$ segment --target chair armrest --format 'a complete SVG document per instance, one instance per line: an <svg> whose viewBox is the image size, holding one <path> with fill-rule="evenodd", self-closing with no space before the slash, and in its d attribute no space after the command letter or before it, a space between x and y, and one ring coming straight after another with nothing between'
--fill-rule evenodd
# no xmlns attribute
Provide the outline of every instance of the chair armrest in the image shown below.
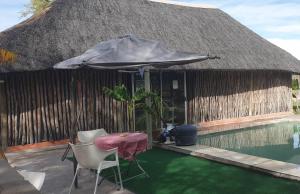
<svg viewBox="0 0 300 194"><path fill-rule="evenodd" d="M118 147L113 148L108 150L104 150L107 152L113 152L111 153L118 151Z"/></svg>
<svg viewBox="0 0 300 194"><path fill-rule="evenodd" d="M105 156L105 158L109 156L114 154L117 158L118 156L118 148L116 147L117 148L108 149L110 150L105 150L101 149L101 150Z"/></svg>

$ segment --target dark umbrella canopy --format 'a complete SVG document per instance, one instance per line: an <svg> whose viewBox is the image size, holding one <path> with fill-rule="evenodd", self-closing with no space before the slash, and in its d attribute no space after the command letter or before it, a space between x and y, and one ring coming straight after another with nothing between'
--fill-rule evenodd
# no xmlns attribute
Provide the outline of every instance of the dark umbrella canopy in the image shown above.
<svg viewBox="0 0 300 194"><path fill-rule="evenodd" d="M207 55L201 55L192 53L175 51L168 50L163 44L157 41L149 40L138 38L133 35L129 35L122 37L98 43L98 44L81 55L61 62L55 65L54 68L65 69L75 69L86 66L94 68L112 69L116 69L135 68L146 66L158 67L163 67L165 68L174 65L179 65L191 63L200 61L205 60L211 58Z"/></svg>

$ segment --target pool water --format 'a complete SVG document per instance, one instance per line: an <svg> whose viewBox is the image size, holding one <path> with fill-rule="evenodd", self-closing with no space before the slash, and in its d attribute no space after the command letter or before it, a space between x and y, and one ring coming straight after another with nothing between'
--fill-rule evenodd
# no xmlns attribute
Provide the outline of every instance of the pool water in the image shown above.
<svg viewBox="0 0 300 194"><path fill-rule="evenodd" d="M219 132L211 134L204 135L200 135L198 139L199 144L223 149L237 152L261 157L282 161L291 163L300 164L300 122L283 122L274 124L258 126L223 132Z"/></svg>

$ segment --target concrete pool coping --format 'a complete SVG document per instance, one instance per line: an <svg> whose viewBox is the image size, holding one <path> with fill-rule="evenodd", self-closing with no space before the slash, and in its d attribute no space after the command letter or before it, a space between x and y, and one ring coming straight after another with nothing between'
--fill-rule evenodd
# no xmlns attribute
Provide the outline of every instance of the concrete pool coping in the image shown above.
<svg viewBox="0 0 300 194"><path fill-rule="evenodd" d="M216 148L202 145L188 146L176 146L172 144L157 144L158 147L168 150L190 155L197 157L219 162L222 163L242 167L248 169L250 169L272 175L276 177L284 178L292 180L300 181L300 165L269 159L250 155L235 152Z"/></svg>
<svg viewBox="0 0 300 194"><path fill-rule="evenodd" d="M274 119L270 120L258 121L246 123L238 123L220 126L217 128L215 128L215 125L213 128L209 128L205 130L200 130L198 131L198 135L203 135L220 132L235 130L241 129L249 127L252 127L265 125L274 124L282 122L300 122L300 115L292 115L292 116L281 118Z"/></svg>
<svg viewBox="0 0 300 194"><path fill-rule="evenodd" d="M236 166L257 171L277 177L293 180L300 181L300 165L295 164L261 157L240 153L217 148L204 145L184 146L177 146L173 144L156 144L156 146L164 149L173 151L197 157L219 162L222 163ZM203 131L198 132L199 135L204 134L216 133L226 131L241 129L246 127L250 127L271 124L275 124L281 122L287 122L300 121L300 116L292 116L286 118L269 121L256 122L252 123L237 125L231 128L222 129L218 129Z"/></svg>

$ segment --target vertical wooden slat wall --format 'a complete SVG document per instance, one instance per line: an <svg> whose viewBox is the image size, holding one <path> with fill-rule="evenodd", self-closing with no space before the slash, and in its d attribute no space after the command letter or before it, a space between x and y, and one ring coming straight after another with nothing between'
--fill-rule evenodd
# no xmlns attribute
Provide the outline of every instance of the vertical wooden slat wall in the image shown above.
<svg viewBox="0 0 300 194"><path fill-rule="evenodd" d="M286 72L271 71L187 71L188 122L191 123L241 117L252 115L259 115L280 112L286 112L291 110L291 74ZM72 101L70 93L71 91L71 72L63 70L58 71L50 70L45 71L27 72L1 74L0 78L5 80L7 85L6 90L8 114L8 140L9 146L33 143L44 141L64 139L69 137L69 132L72 126ZM87 69L78 71L77 76L78 81L77 102L77 112L82 111L78 122L79 130L86 130L104 127L109 132L125 131L128 125L128 117L126 109L126 104L118 103L103 94L102 89L104 86L111 87L119 83L123 83L130 87L130 77L126 74L122 74L112 71L89 70Z"/></svg>
<svg viewBox="0 0 300 194"><path fill-rule="evenodd" d="M69 138L69 132L72 126L72 115L71 90L71 71L61 70L48 70L44 71L11 73L0 75L1 79L6 80L7 85L6 89L8 113L8 140L9 146L64 139ZM127 123L127 115L119 112L122 111L121 107L126 111L126 105L116 102L103 94L103 86L110 87L118 83L123 83L130 86L129 82L128 75L118 73L114 71L108 71L92 70L87 69L76 72L78 89L77 94L77 114L81 111L78 123L79 130L86 130L100 128L104 128L110 132L124 131Z"/></svg>
<svg viewBox="0 0 300 194"><path fill-rule="evenodd" d="M187 89L188 111L188 123L197 123L207 121L217 120L267 114L281 112L287 112L291 110L291 73L276 71L191 71L187 73Z"/></svg>

